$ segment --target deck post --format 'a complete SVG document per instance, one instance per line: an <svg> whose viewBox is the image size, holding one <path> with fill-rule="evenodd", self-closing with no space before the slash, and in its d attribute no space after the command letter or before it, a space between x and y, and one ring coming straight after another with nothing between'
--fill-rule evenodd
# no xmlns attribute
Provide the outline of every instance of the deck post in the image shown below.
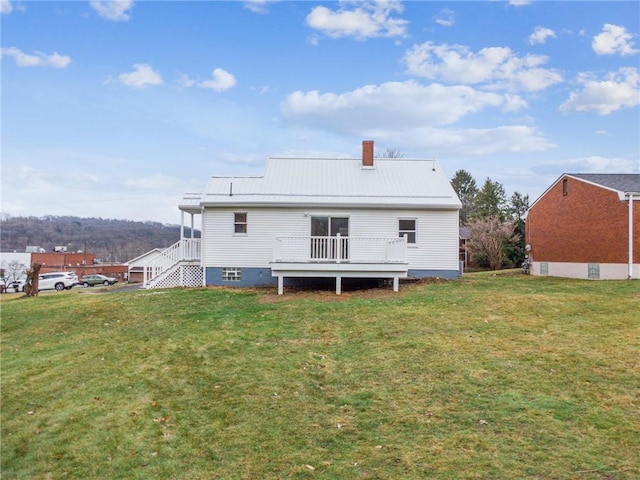
<svg viewBox="0 0 640 480"><path fill-rule="evenodd" d="M397 276L396 275L393 279L393 290L394 292L398 292L399 290L399 277Z"/></svg>
<svg viewBox="0 0 640 480"><path fill-rule="evenodd" d="M280 275L276 278L278 278L278 295L283 295L283 277L284 276Z"/></svg>
<svg viewBox="0 0 640 480"><path fill-rule="evenodd" d="M342 276L338 275L336 277L336 294L339 295L341 294L341 277Z"/></svg>

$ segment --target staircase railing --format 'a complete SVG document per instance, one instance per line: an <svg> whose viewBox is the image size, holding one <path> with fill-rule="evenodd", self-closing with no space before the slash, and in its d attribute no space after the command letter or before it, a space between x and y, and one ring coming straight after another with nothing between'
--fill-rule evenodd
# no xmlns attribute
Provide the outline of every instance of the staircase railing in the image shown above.
<svg viewBox="0 0 640 480"><path fill-rule="evenodd" d="M164 250L150 261L145 264L143 276L143 287L146 288L153 279L158 277L168 270L172 268L181 261L189 260L196 261L200 259L201 247L201 243L200 239L182 239Z"/></svg>

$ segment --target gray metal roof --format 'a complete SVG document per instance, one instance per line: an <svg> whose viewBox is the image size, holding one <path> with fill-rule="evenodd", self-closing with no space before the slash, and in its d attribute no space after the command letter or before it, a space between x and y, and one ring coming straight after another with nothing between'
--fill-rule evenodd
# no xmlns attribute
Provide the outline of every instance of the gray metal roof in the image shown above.
<svg viewBox="0 0 640 480"><path fill-rule="evenodd" d="M181 210L191 211L196 203L202 206L246 205L355 206L365 207L446 208L460 209L461 204L446 175L436 160L382 159L375 159L373 167L363 167L361 159L337 159L269 158L264 176L257 177L212 177L198 201L197 196L189 194L180 205Z"/></svg>
<svg viewBox="0 0 640 480"><path fill-rule="evenodd" d="M578 173L576 174L567 174L567 175L615 190L625 193L636 193L640 192L640 174L586 174Z"/></svg>

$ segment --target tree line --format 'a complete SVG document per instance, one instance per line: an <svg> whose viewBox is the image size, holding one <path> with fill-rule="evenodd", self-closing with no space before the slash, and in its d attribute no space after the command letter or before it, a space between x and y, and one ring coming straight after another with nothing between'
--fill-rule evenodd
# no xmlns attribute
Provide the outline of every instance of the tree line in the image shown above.
<svg viewBox="0 0 640 480"><path fill-rule="evenodd" d="M520 266L526 258L525 241L525 215L529 207L529 196L516 191L508 199L503 185L487 177L480 188L471 174L463 169L457 171L451 179L451 184L463 205L460 211L460 225L469 228L469 237L467 245L472 265L478 267L488 267L494 270Z"/></svg>
<svg viewBox="0 0 640 480"><path fill-rule="evenodd" d="M3 215L0 219L0 243L3 251L24 252L27 246L38 246L51 253L57 245L64 247L70 252L84 251L91 253L104 262L123 263L155 248L165 248L180 240L180 226L163 224L158 222L145 222L96 218L84 218L71 216L17 217ZM191 236L187 228L185 235Z"/></svg>

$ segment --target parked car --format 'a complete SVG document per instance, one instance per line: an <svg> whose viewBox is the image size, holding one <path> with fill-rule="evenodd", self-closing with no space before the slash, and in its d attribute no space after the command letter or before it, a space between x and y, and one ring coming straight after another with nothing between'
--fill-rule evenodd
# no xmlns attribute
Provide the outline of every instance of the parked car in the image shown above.
<svg viewBox="0 0 640 480"><path fill-rule="evenodd" d="M24 292L25 280L21 279L22 280L18 280L11 282L7 285L7 289L13 289L16 293L20 292Z"/></svg>
<svg viewBox="0 0 640 480"><path fill-rule="evenodd" d="M79 284L77 275L73 272L50 272L48 273L40 274L38 281L38 290L45 290L54 289L58 291L61 291L65 289L69 290L75 285Z"/></svg>
<svg viewBox="0 0 640 480"><path fill-rule="evenodd" d="M4 279L0 279L0 293L11 292L15 292L15 293L19 292L24 291L24 280L7 281Z"/></svg>
<svg viewBox="0 0 640 480"><path fill-rule="evenodd" d="M99 274L95 274L93 275L86 275L81 277L80 282L85 287L97 285L102 284L106 286L112 285L118 282L117 278L109 277Z"/></svg>

